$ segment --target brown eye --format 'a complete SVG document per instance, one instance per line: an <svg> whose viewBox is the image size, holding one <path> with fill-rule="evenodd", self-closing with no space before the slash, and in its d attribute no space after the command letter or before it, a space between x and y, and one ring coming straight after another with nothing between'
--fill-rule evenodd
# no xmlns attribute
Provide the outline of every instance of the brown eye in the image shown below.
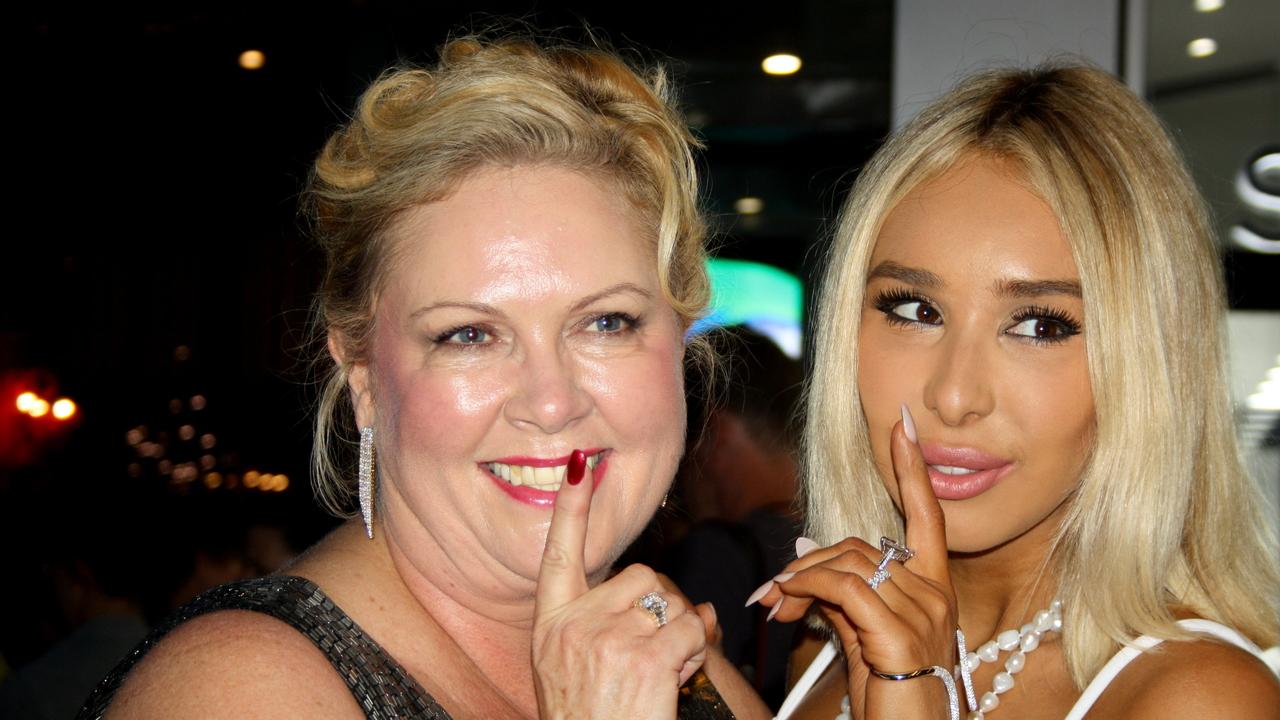
<svg viewBox="0 0 1280 720"><path fill-rule="evenodd" d="M917 303L916 313L916 320L926 324L937 324L940 319L936 309L924 303Z"/></svg>
<svg viewBox="0 0 1280 720"><path fill-rule="evenodd" d="M1040 339L1050 339L1059 337L1064 333L1060 323L1049 319L1041 318L1030 318L1020 322L1009 330L1010 334Z"/></svg>
<svg viewBox="0 0 1280 720"><path fill-rule="evenodd" d="M928 325L939 325L942 321L941 315L936 308L926 302L913 300L896 304L890 310L891 314L903 320Z"/></svg>
<svg viewBox="0 0 1280 720"><path fill-rule="evenodd" d="M1066 340L1080 332L1080 326L1067 319L1062 319L1040 315L1017 318L1015 324L1006 331L1010 335L1022 337L1035 342L1058 343Z"/></svg>

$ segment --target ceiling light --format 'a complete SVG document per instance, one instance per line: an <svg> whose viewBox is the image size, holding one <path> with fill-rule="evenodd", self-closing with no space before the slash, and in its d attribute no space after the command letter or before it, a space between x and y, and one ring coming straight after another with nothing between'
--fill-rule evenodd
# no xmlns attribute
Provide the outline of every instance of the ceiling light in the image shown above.
<svg viewBox="0 0 1280 720"><path fill-rule="evenodd" d="M20 394L16 400L16 406L19 411L23 413L28 413L36 405L39 398L35 393L27 391Z"/></svg>
<svg viewBox="0 0 1280 720"><path fill-rule="evenodd" d="M48 402L40 398L36 398L30 402L28 410L26 411L28 415L34 418L41 418L50 412L50 406Z"/></svg>
<svg viewBox="0 0 1280 720"><path fill-rule="evenodd" d="M762 62L762 68L767 74L774 75L791 75L798 71L802 66L802 62L800 58L792 54L781 53L768 56Z"/></svg>
<svg viewBox="0 0 1280 720"><path fill-rule="evenodd" d="M1195 0L1194 4L1196 11L1204 13L1213 12L1222 8L1225 4L1225 0Z"/></svg>
<svg viewBox="0 0 1280 720"><path fill-rule="evenodd" d="M53 415L56 419L63 420L69 419L77 412L77 406L72 400L65 398L61 398L53 403L51 409Z"/></svg>
<svg viewBox="0 0 1280 720"><path fill-rule="evenodd" d="M763 200L757 197L742 197L735 201L734 206L737 213L744 215L753 215L758 214L763 210L764 204Z"/></svg>
<svg viewBox="0 0 1280 720"><path fill-rule="evenodd" d="M239 57L239 64L243 69L250 70L257 70L263 67L265 63L265 55L261 50L251 49L241 53Z"/></svg>
<svg viewBox="0 0 1280 720"><path fill-rule="evenodd" d="M1211 38L1198 38L1188 43L1187 48L1188 55L1193 58L1204 58L1212 55L1217 52L1218 47L1216 41Z"/></svg>

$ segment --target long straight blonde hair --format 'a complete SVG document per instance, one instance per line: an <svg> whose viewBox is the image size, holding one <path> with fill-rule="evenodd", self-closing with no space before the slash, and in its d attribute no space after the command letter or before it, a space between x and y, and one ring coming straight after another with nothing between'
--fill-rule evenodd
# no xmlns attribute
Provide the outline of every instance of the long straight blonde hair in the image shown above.
<svg viewBox="0 0 1280 720"><path fill-rule="evenodd" d="M1065 655L1075 682L1082 688L1120 644L1144 634L1173 640L1188 637L1175 623L1177 613L1187 613L1229 624L1265 647L1276 642L1280 593L1275 538L1263 510L1265 502L1240 462L1224 371L1224 284L1205 208L1170 138L1146 106L1108 73L1088 67L1057 66L1033 70L992 71L973 77L923 111L883 147L861 173L838 221L818 305L804 454L805 498L810 535L826 545L846 536L901 536L901 518L874 466L857 385L858 336L869 260L885 217L905 194L968 157L985 156L1012 162L1053 210L1079 269L1084 298L1088 363L1097 417L1093 448L1045 566L1066 606Z"/></svg>

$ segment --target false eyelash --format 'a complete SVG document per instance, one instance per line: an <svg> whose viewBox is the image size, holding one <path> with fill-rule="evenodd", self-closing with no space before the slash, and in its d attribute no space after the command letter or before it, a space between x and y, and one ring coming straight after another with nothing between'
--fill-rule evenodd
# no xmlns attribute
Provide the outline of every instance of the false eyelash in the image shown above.
<svg viewBox="0 0 1280 720"><path fill-rule="evenodd" d="M894 288L880 291L873 300L873 306L882 312L890 313L895 306L909 302L919 302L933 304L929 299L915 292L902 288Z"/></svg>
<svg viewBox="0 0 1280 720"><path fill-rule="evenodd" d="M1059 309L1037 306L1033 306L1020 309L1013 319L1019 323L1029 319L1045 319L1057 322L1067 330L1068 336L1079 334L1082 329L1082 324L1069 314Z"/></svg>
<svg viewBox="0 0 1280 720"><path fill-rule="evenodd" d="M905 303L916 302L933 306L933 302L926 297L914 291L903 288L893 288L879 291L873 300L873 306L885 316L886 321L893 325L908 326L916 326L920 324L918 321L903 317L892 310L897 306Z"/></svg>

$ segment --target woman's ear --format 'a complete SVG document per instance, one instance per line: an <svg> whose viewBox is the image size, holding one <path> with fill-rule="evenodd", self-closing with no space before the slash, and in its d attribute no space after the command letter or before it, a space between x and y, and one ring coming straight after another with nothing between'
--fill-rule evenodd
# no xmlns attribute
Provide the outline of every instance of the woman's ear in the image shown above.
<svg viewBox="0 0 1280 720"><path fill-rule="evenodd" d="M364 362L347 362L345 349L348 345L345 336L335 330L331 330L328 336L327 345L331 356L343 371L348 387L357 427L369 427L373 425L375 417L368 364Z"/></svg>

